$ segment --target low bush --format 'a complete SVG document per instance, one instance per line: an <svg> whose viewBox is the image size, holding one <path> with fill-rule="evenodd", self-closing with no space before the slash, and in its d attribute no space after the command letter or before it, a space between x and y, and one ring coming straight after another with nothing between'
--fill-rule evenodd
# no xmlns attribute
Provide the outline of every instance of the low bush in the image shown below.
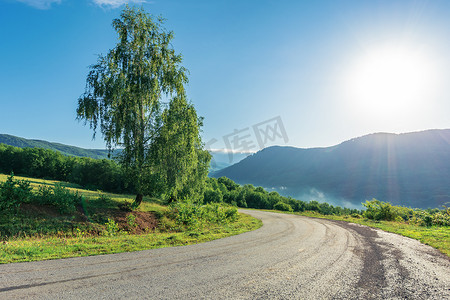
<svg viewBox="0 0 450 300"><path fill-rule="evenodd" d="M122 232L121 232L118 225L113 219L109 218L108 217L108 221L105 225L106 228L105 229L103 233L103 235L108 236L115 236L120 233L124 233Z"/></svg>
<svg viewBox="0 0 450 300"><path fill-rule="evenodd" d="M288 204L280 201L281 202L276 203L273 207L273 209L281 211L286 211L293 212L293 211L292 207Z"/></svg>
<svg viewBox="0 0 450 300"><path fill-rule="evenodd" d="M22 203L29 202L33 195L31 191L32 189L29 182L25 180L14 180L14 174L11 174L4 183L0 183L0 210L4 213L17 213Z"/></svg>
<svg viewBox="0 0 450 300"><path fill-rule="evenodd" d="M398 216L392 205L389 203L384 202L374 199L370 201L366 201L366 202L362 204L366 207L366 211L363 214L363 216L369 219L376 220L383 220L392 221L396 220L397 216Z"/></svg>
<svg viewBox="0 0 450 300"><path fill-rule="evenodd" d="M438 209L430 209L426 210L420 209L414 209L398 206L393 206L389 203L382 202L378 200L374 199L362 204L366 207L366 211L364 211L363 216L368 219L380 221L381 220L389 221L406 222L410 224L430 227L431 226L450 226L450 208Z"/></svg>
<svg viewBox="0 0 450 300"><path fill-rule="evenodd" d="M76 211L76 207L81 203L81 196L76 192L72 192L59 184L57 184L53 187L47 186L39 186L38 190L34 198L37 203L51 205L57 208L61 214L73 213L72 212Z"/></svg>
<svg viewBox="0 0 450 300"><path fill-rule="evenodd" d="M190 229L195 229L205 224L225 224L236 221L238 217L238 212L236 207L230 206L226 206L214 203L203 205L189 201L179 201L171 204L169 213L171 218L175 220L178 225L185 226Z"/></svg>
<svg viewBox="0 0 450 300"><path fill-rule="evenodd" d="M66 188L59 184L57 184L53 187L40 185L36 193L33 193L29 181L23 180L15 180L13 174L11 174L4 183L0 183L0 210L4 213L17 214L22 203L33 203L55 206L62 214L66 214L74 212L76 209L77 205L81 203L81 196L76 192L72 192Z"/></svg>
<svg viewBox="0 0 450 300"><path fill-rule="evenodd" d="M440 212L436 213L433 215L433 219L432 221L433 225L442 226L450 226L450 208L446 208Z"/></svg>

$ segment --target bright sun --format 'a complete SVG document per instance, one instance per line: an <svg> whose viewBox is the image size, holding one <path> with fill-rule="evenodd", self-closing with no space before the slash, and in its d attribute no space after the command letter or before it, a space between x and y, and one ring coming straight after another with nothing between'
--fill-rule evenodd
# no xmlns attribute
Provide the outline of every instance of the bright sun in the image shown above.
<svg viewBox="0 0 450 300"><path fill-rule="evenodd" d="M436 89L437 77L437 69L432 61L423 51L415 50L412 47L387 45L369 51L363 56L356 60L346 80L347 98L351 100L351 104L356 113L369 114L375 117L394 117L398 114L419 112L430 98Z"/></svg>

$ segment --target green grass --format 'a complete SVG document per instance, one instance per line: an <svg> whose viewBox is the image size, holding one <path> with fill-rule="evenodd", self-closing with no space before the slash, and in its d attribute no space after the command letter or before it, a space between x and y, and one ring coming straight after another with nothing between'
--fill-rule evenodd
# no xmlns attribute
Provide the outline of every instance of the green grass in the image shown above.
<svg viewBox="0 0 450 300"><path fill-rule="evenodd" d="M230 236L257 229L262 226L262 221L241 213L237 221L224 224L205 224L201 228L193 230L176 224L174 220L168 217L169 208L163 204L160 199L145 197L138 210L139 212L150 213L158 219L158 227L140 234L133 234L123 230L111 236L105 233L107 220L119 212L118 205L125 203L132 203L134 195L122 195L85 190L77 185L55 181L15 176L16 180L29 180L35 192L41 184L52 186L58 183L73 191L81 194L84 198L84 216L79 213L72 215L62 215L49 208L31 208L21 214L5 220L0 215L0 229L11 229L22 234L9 237L0 234L0 263L9 263L95 255L135 251L165 247L186 245L199 243ZM0 174L0 182L6 181L7 175ZM100 234L91 234L95 230Z"/></svg>
<svg viewBox="0 0 450 300"><path fill-rule="evenodd" d="M84 189L79 185L71 183L54 180L41 179L25 177L18 176L14 175L14 179L19 180L27 180L32 184L30 184L34 191L36 191L40 185L55 186L57 183L73 192L77 192L86 197L92 199L99 197L100 194L105 195L119 202L128 201L132 201L135 196L133 195L117 194L109 193L101 191L95 191ZM6 182L8 175L0 174L0 182ZM148 200L151 198L147 198L147 202Z"/></svg>
<svg viewBox="0 0 450 300"><path fill-rule="evenodd" d="M157 232L139 235L121 234L121 235L109 237L105 236L94 236L66 238L49 237L39 238L30 238L10 240L0 244L0 263L24 262L30 261L74 257L127 252L158 248L194 244L213 240L230 236L257 229L262 225L261 221L244 214L240 214L239 221L221 226L203 228L202 230L193 232Z"/></svg>
<svg viewBox="0 0 450 300"><path fill-rule="evenodd" d="M271 211L279 213L286 213L325 219L344 221L363 225L375 228L378 228L385 231L395 233L400 235L418 240L423 243L433 247L437 249L444 254L450 257L450 227L439 227L435 226L429 227L414 225L401 222L387 221L377 221L361 218L356 218L349 216L322 215L315 212L296 212L294 213L277 211L271 210Z"/></svg>

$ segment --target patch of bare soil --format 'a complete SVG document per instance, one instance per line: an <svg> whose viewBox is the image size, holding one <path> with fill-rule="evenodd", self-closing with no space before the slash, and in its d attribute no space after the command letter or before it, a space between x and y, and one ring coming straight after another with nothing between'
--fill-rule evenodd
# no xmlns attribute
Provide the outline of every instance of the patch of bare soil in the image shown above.
<svg viewBox="0 0 450 300"><path fill-rule="evenodd" d="M58 209L53 206L49 205L42 205L26 203L22 203L20 207L21 211L30 214L38 216L58 217L62 215L58 212Z"/></svg>
<svg viewBox="0 0 450 300"><path fill-rule="evenodd" d="M111 218L117 223L120 230L128 232L132 234L141 234L154 231L158 224L158 220L154 213L150 212L132 211L133 212L112 209L102 210L101 215L105 218ZM23 203L20 209L26 215L38 218L55 218L60 219L67 216L60 213L58 209L51 205L47 205ZM92 229L85 229L86 232L92 235L98 235L102 233L101 225L96 221L92 221L88 216L82 207L78 206L76 211L70 216L70 221L72 229L72 235L74 232L74 228L76 228L83 224Z"/></svg>

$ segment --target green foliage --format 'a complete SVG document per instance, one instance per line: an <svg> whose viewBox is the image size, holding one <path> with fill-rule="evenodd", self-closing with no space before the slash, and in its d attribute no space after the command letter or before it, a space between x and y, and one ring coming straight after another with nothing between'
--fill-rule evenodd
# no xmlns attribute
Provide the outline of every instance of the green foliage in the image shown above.
<svg viewBox="0 0 450 300"><path fill-rule="evenodd" d="M76 210L76 206L81 203L81 196L76 192L74 193L64 187L59 183L52 187L40 185L36 193L33 193L29 181L25 180L15 180L13 174L11 174L4 183L0 183L0 208L3 212L14 213L18 213L20 207L22 203L33 203L51 205L59 209L62 214L72 213Z"/></svg>
<svg viewBox="0 0 450 300"><path fill-rule="evenodd" d="M366 208L365 213L364 211L363 216L369 219L376 220L383 220L392 221L396 219L396 213L391 204L389 203L379 201L379 200L374 199L370 201L367 201L363 204Z"/></svg>
<svg viewBox="0 0 450 300"><path fill-rule="evenodd" d="M81 204L81 197L78 192L72 192L58 183L52 187L43 185L39 186L38 190L35 196L35 202L42 204L51 205L57 208L61 214L67 214L75 212L77 205Z"/></svg>
<svg viewBox="0 0 450 300"><path fill-rule="evenodd" d="M292 207L288 204L280 201L281 202L276 203L273 207L274 210L286 211L293 212L293 211Z"/></svg>
<svg viewBox="0 0 450 300"><path fill-rule="evenodd" d="M288 197L283 197L274 191L268 192L261 187L255 187L250 184L240 186L230 179L225 177L217 178L209 178L206 182L206 189L204 193L204 203L223 202L235 206L247 208L268 209L275 209L284 208L289 210L288 207L297 212L306 211L315 211L325 215L339 215L360 214L361 210L335 207L326 203L320 203L317 201L306 202Z"/></svg>
<svg viewBox="0 0 450 300"><path fill-rule="evenodd" d="M261 187L255 187L250 184L242 186L237 185L231 180L225 177L217 178L209 178L206 182L206 189L204 193L204 203L225 203L240 207L245 207L261 209L273 209L283 211L305 212L306 211L317 213L321 215L350 216L357 218L363 217L372 220L379 221L383 220L401 222L406 222L423 226L450 226L450 208L426 210L414 209L398 206L394 206L389 203L374 199L363 204L367 210L362 211L355 209L336 207L327 203L320 203L314 200L306 202L288 197L284 197L273 191L269 193Z"/></svg>
<svg viewBox="0 0 450 300"><path fill-rule="evenodd" d="M378 221L383 220L388 221L407 222L411 224L416 224L422 226L450 226L450 209L445 207L442 210L436 209L429 210L415 209L397 206L393 206L389 203L382 202L378 200L374 199L363 204L367 208L363 215L365 218Z"/></svg>
<svg viewBox="0 0 450 300"><path fill-rule="evenodd" d="M88 75L85 92L78 100L77 116L79 120L88 121L95 132L98 126L109 149L123 148L117 158L125 170L127 181L134 186L136 194L135 206L139 206L144 195L159 196L171 201L188 197L200 200L202 195L210 158L203 149L199 132L202 122L198 117L192 104L187 103L184 86L188 81L186 69L181 66L182 56L176 53L172 47L173 32L165 30L163 18L154 18L142 9L135 9L127 6L122 12L120 18L113 21L113 26L118 36L119 41L114 49L110 50L107 55L100 55L96 64L92 66ZM163 102L169 99L169 107L165 109Z"/></svg>
<svg viewBox="0 0 450 300"><path fill-rule="evenodd" d="M246 215L241 215L238 222L220 225L213 225L209 227L202 227L194 232L190 231L176 232L151 232L146 234L132 235L117 234L113 236L105 235L101 236L97 236L88 235L86 229L76 229L73 236L67 237L58 235L35 238L13 238L4 243L0 244L1 249L0 254L0 264L5 263L41 260L72 257L135 251L151 249L172 246L177 246L195 244L242 233L259 228L262 224L261 221ZM175 222L171 223L176 226Z"/></svg>
<svg viewBox="0 0 450 300"><path fill-rule="evenodd" d="M153 191L149 191L155 196L159 196L172 201L178 199L189 198L198 201L202 198L210 160L210 155L207 151L202 149L201 139L199 135L199 129L202 124L202 120L198 118L195 110L192 104L187 103L184 97L175 97L170 103L168 109L164 110L162 117L162 124L155 136L154 141L150 148L150 152L148 158L152 171L151 179Z"/></svg>
<svg viewBox="0 0 450 300"><path fill-rule="evenodd" d="M433 215L433 222L432 220L433 225L442 226L450 226L450 208L448 208L444 207L444 209L434 214Z"/></svg>
<svg viewBox="0 0 450 300"><path fill-rule="evenodd" d="M104 235L109 236L114 236L121 232L120 231L118 224L113 220L114 219L108 218L108 222L105 224L106 228L104 232Z"/></svg>
<svg viewBox="0 0 450 300"><path fill-rule="evenodd" d="M112 201L111 197L107 196L109 195L104 194L100 194L98 198L98 200L104 203L110 202Z"/></svg>
<svg viewBox="0 0 450 300"><path fill-rule="evenodd" d="M238 212L236 207L228 206L224 206L217 203L212 203L203 205L189 201L178 201L170 206L171 211L170 214L179 226L185 226L191 230L195 230L206 224L225 224L236 221L238 217Z"/></svg>
<svg viewBox="0 0 450 300"><path fill-rule="evenodd" d="M0 183L0 210L4 213L17 213L22 203L29 202L32 196L31 188L29 182L24 180L14 180L14 174L11 174L4 183Z"/></svg>
<svg viewBox="0 0 450 300"><path fill-rule="evenodd" d="M223 196L221 191L217 189L207 188L204 193L204 197L203 202L206 203L211 203L215 202L218 203L223 202Z"/></svg>
<svg viewBox="0 0 450 300"><path fill-rule="evenodd" d="M217 179L217 181L219 184L223 184L229 192L230 191L237 190L239 188L239 184L236 183L232 180L226 177L221 177Z"/></svg>
<svg viewBox="0 0 450 300"><path fill-rule="evenodd" d="M123 192L132 190L132 185L125 187L124 173L122 168L116 162L106 159L98 159L74 157L65 156L58 152L39 148L18 148L11 146L0 144L0 173L13 173L25 176L58 180L75 183L93 190L99 189L112 192Z"/></svg>
<svg viewBox="0 0 450 300"><path fill-rule="evenodd" d="M136 216L131 213L126 216L127 224L131 227L135 228L139 225L136 222Z"/></svg>
<svg viewBox="0 0 450 300"><path fill-rule="evenodd" d="M183 222L170 208L151 202L151 198L140 206L141 213L126 214L126 225L121 218L113 218L118 205L129 199L122 195L111 195L105 196L99 195L95 192L81 191L84 196L89 197L84 202L83 211L76 211L69 215L60 215L50 205L56 201L54 195L66 190L62 185L44 188L35 184L41 180L33 180L34 196L30 196L27 205L22 206L18 215L5 215L2 210L0 217L0 236L1 242L0 263L42 259L52 259L62 257L78 256L140 250L176 245L183 245L201 242L240 233L260 227L262 223L248 216L239 217L239 221L236 207L225 207L215 204L205 206L191 202L188 206L198 206L192 222L187 218ZM146 220L136 218L146 212L153 212L159 222L157 229L142 231L142 227L135 231L138 235L130 234L120 228L133 229L141 225ZM6 176L2 176L1 180L7 180ZM159 203L159 199L152 199ZM84 216L80 218L82 212Z"/></svg>
<svg viewBox="0 0 450 300"><path fill-rule="evenodd" d="M318 201L312 200L308 203L306 203L305 208L305 210L309 211L313 211L320 212L321 208L320 203Z"/></svg>
<svg viewBox="0 0 450 300"><path fill-rule="evenodd" d="M66 156L88 157L96 159L104 159L108 158L108 150L92 149L85 149L73 146L56 143L40 140L32 140L5 134L0 134L0 144L3 144L21 148L38 148L50 150L55 151Z"/></svg>
<svg viewBox="0 0 450 300"><path fill-rule="evenodd" d="M264 193L259 192L261 191L252 190L248 190L245 194L245 200L247 204L247 207L252 208L256 208L271 209L270 203L268 200L268 196Z"/></svg>

